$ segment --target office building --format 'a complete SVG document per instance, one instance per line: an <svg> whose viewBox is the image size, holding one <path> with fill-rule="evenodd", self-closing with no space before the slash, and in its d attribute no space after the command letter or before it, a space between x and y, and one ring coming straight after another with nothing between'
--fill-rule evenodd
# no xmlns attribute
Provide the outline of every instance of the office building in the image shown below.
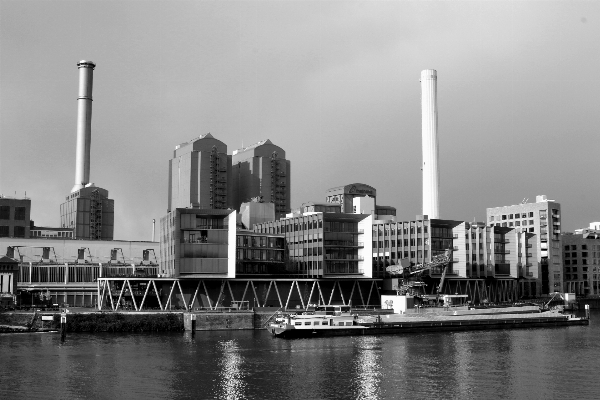
<svg viewBox="0 0 600 400"><path fill-rule="evenodd" d="M442 293L468 294L472 300L507 301L514 301L521 297L535 296L537 272L536 252L532 245L535 238L535 234L522 232L513 228L486 227L484 223L473 223L452 220L430 219L426 216L419 216L413 221L394 222L390 221L374 221L372 229L373 267L373 278L386 278L386 268L391 265L398 265L403 258L411 265L431 262L432 257L444 253L447 249L452 249L452 261L448 266ZM434 268L428 273L435 283L428 286L430 290L438 284L442 274L442 268Z"/></svg>
<svg viewBox="0 0 600 400"><path fill-rule="evenodd" d="M524 202L520 204L509 206L490 208L486 209L487 222L489 226L510 227L526 232L536 234L537 238L536 244L539 264L539 270L537 274L539 281L537 288L538 295L547 295L554 292L563 290L562 268L561 225L561 205L553 200L548 200L545 195L536 196L536 203Z"/></svg>
<svg viewBox="0 0 600 400"><path fill-rule="evenodd" d="M275 217L279 218L290 212L291 196L291 166L290 161L286 159L286 154L284 150L267 139L243 148L234 150L231 156L231 164L230 207L239 211L242 203L249 202L253 199L259 199L266 203L273 203L275 207Z"/></svg>
<svg viewBox="0 0 600 400"><path fill-rule="evenodd" d="M566 233L561 236L563 249L562 250L564 266L564 278L565 286L564 291L568 293L574 293L578 296L585 296L600 295L599 283L600 279L600 230L594 229L586 228L577 231L581 233Z"/></svg>

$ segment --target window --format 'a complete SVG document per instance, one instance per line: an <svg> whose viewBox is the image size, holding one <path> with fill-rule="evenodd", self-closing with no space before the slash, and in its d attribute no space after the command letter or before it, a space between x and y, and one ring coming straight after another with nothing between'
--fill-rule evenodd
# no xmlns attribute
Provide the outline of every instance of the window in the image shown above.
<svg viewBox="0 0 600 400"><path fill-rule="evenodd" d="M575 245L571 245L571 250L576 250L577 248L577 246Z"/></svg>
<svg viewBox="0 0 600 400"><path fill-rule="evenodd" d="M513 214L509 214L509 218L508 216L509 219L513 219Z"/></svg>
<svg viewBox="0 0 600 400"><path fill-rule="evenodd" d="M527 216L526 213L522 213L521 217L524 218L528 217Z"/></svg>
<svg viewBox="0 0 600 400"><path fill-rule="evenodd" d="M327 320L323 320L325 321L322 321L321 325L328 325L328 321Z"/></svg>
<svg viewBox="0 0 600 400"><path fill-rule="evenodd" d="M25 227L23 226L15 226L14 229L14 237L23 238L25 237Z"/></svg>
<svg viewBox="0 0 600 400"><path fill-rule="evenodd" d="M305 320L304 325L311 325L311 322L310 321L306 321Z"/></svg>
<svg viewBox="0 0 600 400"><path fill-rule="evenodd" d="M0 206L0 219L3 220L9 220L10 218L10 207L8 206Z"/></svg>
<svg viewBox="0 0 600 400"><path fill-rule="evenodd" d="M588 252L582 252L582 257L588 257Z"/></svg>
<svg viewBox="0 0 600 400"><path fill-rule="evenodd" d="M569 245L565 245L564 248L565 250L569 250L570 249Z"/></svg>
<svg viewBox="0 0 600 400"><path fill-rule="evenodd" d="M302 322L295 322L294 324L295 326L299 326L302 325Z"/></svg>
<svg viewBox="0 0 600 400"><path fill-rule="evenodd" d="M534 228L529 228L529 232L534 232Z"/></svg>
<svg viewBox="0 0 600 400"><path fill-rule="evenodd" d="M515 226L520 226L520 221L516 221L515 224Z"/></svg>
<svg viewBox="0 0 600 400"><path fill-rule="evenodd" d="M587 250L587 245L583 244L585 245L582 245L582 250Z"/></svg>
<svg viewBox="0 0 600 400"><path fill-rule="evenodd" d="M489 221L494 221L494 216L490 216Z"/></svg>
<svg viewBox="0 0 600 400"><path fill-rule="evenodd" d="M534 214L533 212L529 212L529 217L532 218L533 218Z"/></svg>
<svg viewBox="0 0 600 400"><path fill-rule="evenodd" d="M529 220L529 225L534 225L534 221L533 220Z"/></svg>
<svg viewBox="0 0 600 400"><path fill-rule="evenodd" d="M9 235L9 226L0 226L0 237L8 237Z"/></svg>
<svg viewBox="0 0 600 400"><path fill-rule="evenodd" d="M506 220L506 215L502 215L502 220Z"/></svg>

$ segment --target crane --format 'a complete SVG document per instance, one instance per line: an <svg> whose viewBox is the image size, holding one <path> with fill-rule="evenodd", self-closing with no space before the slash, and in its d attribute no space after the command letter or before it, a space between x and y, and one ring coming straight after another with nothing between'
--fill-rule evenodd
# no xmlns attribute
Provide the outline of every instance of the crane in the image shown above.
<svg viewBox="0 0 600 400"><path fill-rule="evenodd" d="M393 276L413 276L424 272L436 267L443 267L441 280L436 289L436 304L439 304L439 296L444 283L448 266L452 259L452 249L448 249L443 253L432 257L432 261L417 264L413 266L405 266L399 265L387 266L386 271ZM417 282L406 282L402 287L406 289L411 287L418 286Z"/></svg>

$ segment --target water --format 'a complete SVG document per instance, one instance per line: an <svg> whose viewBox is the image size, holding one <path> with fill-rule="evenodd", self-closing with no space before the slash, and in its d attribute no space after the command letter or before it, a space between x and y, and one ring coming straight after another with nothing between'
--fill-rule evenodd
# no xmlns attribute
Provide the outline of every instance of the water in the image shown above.
<svg viewBox="0 0 600 400"><path fill-rule="evenodd" d="M0 334L0 399L41 398L77 399L81 398L222 399L438 399L501 399L600 398L600 382L594 375L600 365L600 312L594 312L590 326L518 330L439 333L287 340L272 338L266 331L198 332L193 339L190 333L148 334L69 334L64 344L58 334Z"/></svg>

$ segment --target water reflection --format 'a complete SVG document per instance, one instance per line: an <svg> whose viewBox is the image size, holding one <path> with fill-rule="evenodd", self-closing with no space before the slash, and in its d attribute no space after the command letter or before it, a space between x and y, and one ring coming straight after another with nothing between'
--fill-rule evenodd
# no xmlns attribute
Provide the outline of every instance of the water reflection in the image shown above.
<svg viewBox="0 0 600 400"><path fill-rule="evenodd" d="M380 398L381 368L381 338L373 336L368 336L364 337L357 337L354 341L354 345L356 352L354 360L354 379L352 380L354 397L358 399L364 399L368 400Z"/></svg>
<svg viewBox="0 0 600 400"><path fill-rule="evenodd" d="M240 352L240 348L235 340L219 341L219 347L222 353L219 363L220 370L219 373L219 383L217 389L218 393L216 393L217 398L230 399L236 399L245 398L245 391L246 383L244 380L244 374L242 370L244 361Z"/></svg>

